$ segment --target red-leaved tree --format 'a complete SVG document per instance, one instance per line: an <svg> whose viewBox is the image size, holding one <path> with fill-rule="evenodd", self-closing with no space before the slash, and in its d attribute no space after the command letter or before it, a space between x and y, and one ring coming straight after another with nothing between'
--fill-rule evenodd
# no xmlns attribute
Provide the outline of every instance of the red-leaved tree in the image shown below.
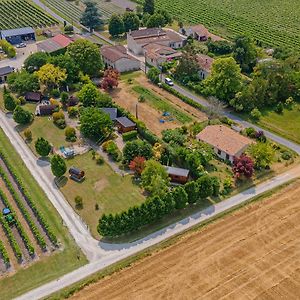
<svg viewBox="0 0 300 300"><path fill-rule="evenodd" d="M130 170L135 172L136 175L140 176L143 171L145 167L145 163L146 159L144 158L145 157L137 156L130 162L129 166Z"/></svg>
<svg viewBox="0 0 300 300"><path fill-rule="evenodd" d="M254 172L254 163L252 159L248 156L244 154L243 154L239 157L235 157L233 162L233 166L232 168L234 175L237 180L240 179L242 179L244 177L248 179L252 177Z"/></svg>
<svg viewBox="0 0 300 300"><path fill-rule="evenodd" d="M104 76L101 83L101 88L107 91L110 89L114 88L118 86L118 84L120 77L120 73L115 69L108 69L104 72Z"/></svg>

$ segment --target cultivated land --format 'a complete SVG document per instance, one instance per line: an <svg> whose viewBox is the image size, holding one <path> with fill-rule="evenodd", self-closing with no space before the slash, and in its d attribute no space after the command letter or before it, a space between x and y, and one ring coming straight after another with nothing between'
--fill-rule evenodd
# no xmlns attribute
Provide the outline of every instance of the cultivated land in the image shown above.
<svg viewBox="0 0 300 300"><path fill-rule="evenodd" d="M9 0L11 1L4 0L0 0L0 16L1 14L0 23L0 30L7 29L30 26L36 28L54 25L58 23L55 19L45 13L31 2L27 0Z"/></svg>
<svg viewBox="0 0 300 300"><path fill-rule="evenodd" d="M7 160L15 169L18 175L39 211L43 214L47 221L58 238L60 245L59 249L52 252L54 249L48 251L44 253L40 250L24 218L24 216L19 209L11 194L5 186L3 179L1 179L0 184L1 189L8 199L16 214L16 215L36 250L36 256L34 260L27 254L25 248L17 234L14 227L12 229L17 241L20 245L24 258L24 264L18 264L8 242L7 237L1 229L0 237L8 251L12 266L9 273L2 274L0 283L1 295L1 299L10 299L35 287L73 270L86 263L86 259L82 255L80 251L67 231L62 225L61 219L58 216L54 208L47 199L45 194L35 181L21 159L15 151L1 129L0 131L0 139L1 151L7 155ZM27 209L40 232L44 233L34 216L27 205ZM3 164L1 162L1 167L8 173ZM50 248L49 240L45 237L47 244ZM16 189L13 179L9 177L15 188Z"/></svg>
<svg viewBox="0 0 300 300"><path fill-rule="evenodd" d="M220 6L220 0L177 0L173 1L165 0L157 0L156 3L159 8L165 9L180 20L186 23L202 23L215 33L227 37L232 37L238 34L248 34L253 38L262 41L265 45L289 47L291 49L300 50L300 26L299 22L300 10L298 1L293 0L279 1L281 0L266 1L256 0L252 1L242 0L235 1L229 0L224 0Z"/></svg>
<svg viewBox="0 0 300 300"><path fill-rule="evenodd" d="M300 182L298 181L262 201L256 202L236 211L196 232L184 236L175 244L161 251L154 254L129 268L115 274L85 288L70 299L167 299L193 299L197 296L206 299L218 299L222 297L228 299L279 299L299 299L300 293L300 262L298 258L300 249L300 225L298 221L300 216L300 204L298 197L300 190Z"/></svg>

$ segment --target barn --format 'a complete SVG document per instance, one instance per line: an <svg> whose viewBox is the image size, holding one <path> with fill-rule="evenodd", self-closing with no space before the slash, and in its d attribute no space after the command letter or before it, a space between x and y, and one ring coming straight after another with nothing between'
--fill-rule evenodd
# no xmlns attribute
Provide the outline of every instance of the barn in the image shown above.
<svg viewBox="0 0 300 300"><path fill-rule="evenodd" d="M0 32L1 38L6 40L10 43L14 45L17 44L24 42L31 41L35 41L35 32L33 28L29 27L23 27L25 28L21 28L13 29L3 30Z"/></svg>

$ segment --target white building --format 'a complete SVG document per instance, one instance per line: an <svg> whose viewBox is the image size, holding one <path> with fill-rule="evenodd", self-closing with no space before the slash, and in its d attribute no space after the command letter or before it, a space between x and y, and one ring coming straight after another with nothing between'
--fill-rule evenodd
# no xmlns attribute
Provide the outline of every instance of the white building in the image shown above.
<svg viewBox="0 0 300 300"><path fill-rule="evenodd" d="M179 34L172 30L166 30L159 28L147 28L149 29L144 29L132 31L127 34L127 42L128 50L137 55L144 55L144 48L146 45L154 43L170 47L174 49L178 49L183 47L185 45L186 39L183 35Z"/></svg>
<svg viewBox="0 0 300 300"><path fill-rule="evenodd" d="M137 70L141 69L140 68L140 61L139 61L132 56L128 54L127 55L127 50L124 46L120 45L112 46L108 46L104 45L101 49L101 53L103 60L104 63L107 68L112 68L118 70L120 73L125 72Z"/></svg>
<svg viewBox="0 0 300 300"><path fill-rule="evenodd" d="M199 68L199 75L201 79L205 79L209 76L211 72L211 68L214 61L214 59L206 55L202 54L197 54L197 60Z"/></svg>

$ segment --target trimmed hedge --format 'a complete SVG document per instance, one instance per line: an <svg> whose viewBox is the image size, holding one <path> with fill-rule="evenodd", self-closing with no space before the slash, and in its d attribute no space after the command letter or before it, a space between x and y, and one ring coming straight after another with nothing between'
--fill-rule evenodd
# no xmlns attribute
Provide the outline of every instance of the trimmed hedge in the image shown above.
<svg viewBox="0 0 300 300"><path fill-rule="evenodd" d="M137 137L138 132L136 130L132 130L134 131L127 132L122 135L123 141L129 141L133 139L136 139Z"/></svg>
<svg viewBox="0 0 300 300"><path fill-rule="evenodd" d="M0 151L0 157L4 162L11 175L14 179L18 185L19 188L24 197L24 198L30 207L49 238L52 243L56 246L58 245L58 241L56 236L49 225L45 218L36 206L31 197L25 188L23 183L11 165L8 161L5 155Z"/></svg>
<svg viewBox="0 0 300 300"><path fill-rule="evenodd" d="M2 241L0 239L0 254L3 260L6 265L9 265L10 261L7 250L6 249Z"/></svg>

